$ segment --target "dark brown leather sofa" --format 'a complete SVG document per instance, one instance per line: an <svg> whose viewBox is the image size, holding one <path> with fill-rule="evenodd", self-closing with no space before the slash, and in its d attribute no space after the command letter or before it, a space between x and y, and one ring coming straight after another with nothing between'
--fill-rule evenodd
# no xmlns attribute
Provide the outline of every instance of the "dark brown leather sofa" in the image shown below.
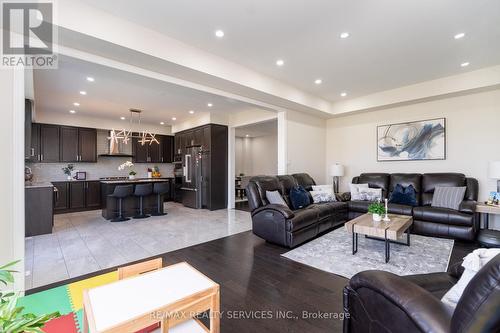
<svg viewBox="0 0 500 333"><path fill-rule="evenodd" d="M312 238L325 231L342 224L347 221L348 213L348 204L344 202L336 202L316 204L312 204L303 209L293 211L289 208L281 205L269 204L266 195L266 191L279 191L290 208L289 193L293 186L302 185L305 189L310 191L315 182L307 173L281 176L258 176L251 179L247 187L247 195L252 216L253 233L272 243L288 247L294 247Z"/></svg>
<svg viewBox="0 0 500 333"><path fill-rule="evenodd" d="M346 316L344 323L344 333L407 332L470 333L481 333L500 332L500 255L497 255L477 273L467 286L454 311L450 311L439 299L458 281L463 269L459 265L450 273L435 273L400 277L391 273L382 271L367 271L359 273L352 277L348 284L344 289L344 309Z"/></svg>
<svg viewBox="0 0 500 333"><path fill-rule="evenodd" d="M397 183L404 186L413 185L417 192L417 207L393 204L389 204L389 212L394 214L411 215L414 219L411 233L472 241L475 240L478 228L475 210L478 193L478 183L476 179L466 177L462 174L454 173L404 174L370 173L365 173L353 179L353 183L367 183L372 188L381 188L383 197L389 197ZM311 239L323 232L340 225L346 221L366 213L370 202L364 201L353 201L313 204L304 209L292 211L288 196L291 188L297 185L302 185L306 190L310 191L315 183L312 177L305 173L288 176L258 176L251 179L247 188L247 195L252 216L253 233L270 242L289 247L294 247ZM436 186L467 186L467 190L459 211L448 209L431 207L433 193ZM277 190L282 194L289 207L269 204L266 198L266 191L273 191Z"/></svg>
<svg viewBox="0 0 500 333"><path fill-rule="evenodd" d="M394 204L389 204L389 213L413 216L414 220L412 227L412 233L471 241L475 240L478 229L478 223L475 212L478 195L478 183L476 179L467 177L459 173L432 173L420 174L410 173L406 174L400 173L391 174L383 173L365 173L353 178L352 183L357 184L368 184L370 188L381 188L383 198L389 198L396 185L400 184L404 186L413 185L417 193L417 207ZM431 207L434 189L439 186L467 186L467 191L458 211L452 209ZM370 202L362 201L349 201L349 215L350 219L366 213Z"/></svg>

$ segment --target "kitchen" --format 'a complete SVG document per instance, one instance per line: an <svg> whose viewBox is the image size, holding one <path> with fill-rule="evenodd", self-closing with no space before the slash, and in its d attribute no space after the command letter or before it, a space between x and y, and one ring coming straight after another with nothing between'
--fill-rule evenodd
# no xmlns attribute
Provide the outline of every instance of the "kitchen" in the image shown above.
<svg viewBox="0 0 500 333"><path fill-rule="evenodd" d="M189 120L201 118L208 106L215 104L224 111L237 108L237 104L219 96L197 92L72 58L62 58L56 71L33 70L32 93L27 95L25 106L25 217L27 288L35 287L98 270L117 266L128 262L250 229L251 223L248 214L229 212L227 208L228 125ZM174 134L173 126L182 121L193 125L178 127ZM197 105L196 114L190 109Z"/></svg>

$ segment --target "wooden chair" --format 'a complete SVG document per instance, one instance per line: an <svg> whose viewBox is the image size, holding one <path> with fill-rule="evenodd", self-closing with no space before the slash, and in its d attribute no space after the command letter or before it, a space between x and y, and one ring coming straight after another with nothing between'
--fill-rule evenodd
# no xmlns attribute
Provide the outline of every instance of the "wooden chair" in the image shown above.
<svg viewBox="0 0 500 333"><path fill-rule="evenodd" d="M118 275L119 281L126 278L135 276L149 272L157 270L162 268L162 258L157 258L155 259L123 267L118 268Z"/></svg>
<svg viewBox="0 0 500 333"><path fill-rule="evenodd" d="M157 258L155 259L123 267L118 268L118 276L119 280L125 279L163 268L162 267L162 258ZM134 333L151 333L161 327L161 332L168 332L168 327L163 327L167 324L163 320L158 323L154 324L139 331Z"/></svg>

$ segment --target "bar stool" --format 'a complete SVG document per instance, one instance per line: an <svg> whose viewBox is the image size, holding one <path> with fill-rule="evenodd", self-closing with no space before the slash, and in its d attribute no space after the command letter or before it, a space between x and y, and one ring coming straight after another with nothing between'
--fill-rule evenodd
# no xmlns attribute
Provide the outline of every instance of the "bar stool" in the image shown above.
<svg viewBox="0 0 500 333"><path fill-rule="evenodd" d="M122 204L123 199L133 194L133 185L121 185L115 187L113 193L108 195L108 197L112 197L117 199L119 210L114 212L119 214L118 215L115 219L111 219L111 222L120 222L130 220L130 218L127 218L123 216Z"/></svg>
<svg viewBox="0 0 500 333"><path fill-rule="evenodd" d="M165 194L169 193L170 189L170 183L168 182L163 182L159 183L155 183L153 188L153 192L157 195L157 211L152 213L151 215L156 216L163 216L168 214L166 213L162 213L161 210L163 204L163 200L162 199Z"/></svg>
<svg viewBox="0 0 500 333"><path fill-rule="evenodd" d="M144 214L144 207L143 203L144 197L152 194L153 187L151 183L147 184L140 184L135 186L134 196L139 197L140 206L139 207L139 214L135 216L134 215L134 219L141 219L150 217L150 215L146 214Z"/></svg>

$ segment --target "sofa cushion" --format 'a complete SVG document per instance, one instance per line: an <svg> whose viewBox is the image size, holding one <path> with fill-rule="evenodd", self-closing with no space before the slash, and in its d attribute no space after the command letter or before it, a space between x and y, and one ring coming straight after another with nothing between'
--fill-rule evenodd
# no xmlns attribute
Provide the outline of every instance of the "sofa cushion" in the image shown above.
<svg viewBox="0 0 500 333"><path fill-rule="evenodd" d="M313 224L317 223L319 218L319 211L316 209L310 209L307 208L295 211L294 212L294 217L286 221L286 231L295 231L304 228Z"/></svg>
<svg viewBox="0 0 500 333"><path fill-rule="evenodd" d="M389 190L390 175L386 173L362 173L359 177L355 177L355 179L353 179L353 183L363 184L367 183L370 188L378 188L382 189L382 198L386 198Z"/></svg>
<svg viewBox="0 0 500 333"><path fill-rule="evenodd" d="M460 205L463 200L466 190L466 186L462 187L436 187L435 189L431 206L434 207L448 208L456 210L459 210Z"/></svg>
<svg viewBox="0 0 500 333"><path fill-rule="evenodd" d="M413 207L413 216L415 220L425 221L437 223L442 224L448 224L468 227L473 225L474 221L474 216L471 214L463 213L452 209L444 208L439 208L427 206L423 206L419 207Z"/></svg>
<svg viewBox="0 0 500 333"><path fill-rule="evenodd" d="M348 202L349 208L350 211L362 213L367 213L368 209L368 206L373 202L365 201L352 201L352 200Z"/></svg>
<svg viewBox="0 0 500 333"><path fill-rule="evenodd" d="M280 191L266 191L266 197L269 203L271 204L275 204L279 205L288 206L279 192Z"/></svg>
<svg viewBox="0 0 500 333"><path fill-rule="evenodd" d="M316 183L312 177L309 174L305 173L295 173L297 174L292 174L292 176L297 182L297 184L303 186L307 191L311 191L312 189L312 185L316 185Z"/></svg>
<svg viewBox="0 0 500 333"><path fill-rule="evenodd" d="M389 203L388 206L388 213L393 214L403 215L407 216L411 216L413 212L413 206L404 205L398 204Z"/></svg>
<svg viewBox="0 0 500 333"><path fill-rule="evenodd" d="M277 178L281 186L281 191L283 195L283 198L289 207L292 207L291 201L289 195L290 195L290 191L293 187L297 186L297 183L294 177L287 175L279 175L281 176L277 176Z"/></svg>
<svg viewBox="0 0 500 333"><path fill-rule="evenodd" d="M418 285L433 294L437 299L441 299L445 293L452 288L457 282L457 278L447 273L443 272L437 272L435 273L422 274L414 275L402 276L402 278Z"/></svg>
<svg viewBox="0 0 500 333"><path fill-rule="evenodd" d="M422 175L422 205L431 205L434 191L436 187L455 187L466 186L467 182L465 175L458 173L428 173Z"/></svg>
<svg viewBox="0 0 500 333"><path fill-rule="evenodd" d="M306 208L308 209L312 209L317 211L318 215L318 217L320 220L328 217L334 214L334 208L328 205L320 204L311 204L311 205Z"/></svg>
<svg viewBox="0 0 500 333"><path fill-rule="evenodd" d="M266 191L274 191L278 190L282 195L282 188L280 183L277 177L267 176L257 176L250 179L249 185L252 184L250 187L251 191L250 195L254 196L258 196L258 198L252 198L257 208L263 205L267 205L269 203L266 196Z"/></svg>
<svg viewBox="0 0 500 333"><path fill-rule="evenodd" d="M422 179L422 175L415 173L395 173L390 175L389 196L390 197L395 188L399 184L405 188L412 185L416 193L416 198L417 202L416 206L420 205L421 201Z"/></svg>
<svg viewBox="0 0 500 333"><path fill-rule="evenodd" d="M389 203L406 205L409 206L417 206L416 191L411 184L405 187L401 184L397 184L393 190L390 195Z"/></svg>
<svg viewBox="0 0 500 333"><path fill-rule="evenodd" d="M290 199L293 209L296 210L305 208L311 204L311 197L308 191L307 191L301 186L296 186L290 190Z"/></svg>

